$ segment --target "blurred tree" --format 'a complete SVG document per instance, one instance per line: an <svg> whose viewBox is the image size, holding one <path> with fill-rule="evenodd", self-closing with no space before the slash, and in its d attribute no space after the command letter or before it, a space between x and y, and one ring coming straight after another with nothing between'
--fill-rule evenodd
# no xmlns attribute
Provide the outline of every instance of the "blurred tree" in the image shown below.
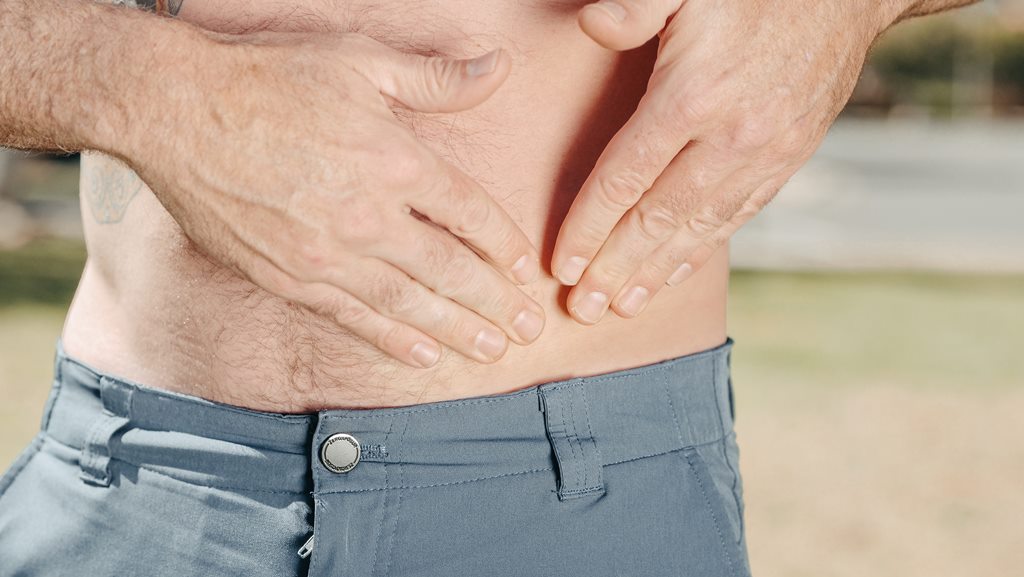
<svg viewBox="0 0 1024 577"><path fill-rule="evenodd" d="M881 39L872 52L864 74L851 101L851 110L856 113L890 113L895 108L924 110L933 115L946 116L977 113L1014 114L1024 112L1024 23L1004 16L1000 11L972 11L969 16L957 13L907 22L895 28Z"/></svg>

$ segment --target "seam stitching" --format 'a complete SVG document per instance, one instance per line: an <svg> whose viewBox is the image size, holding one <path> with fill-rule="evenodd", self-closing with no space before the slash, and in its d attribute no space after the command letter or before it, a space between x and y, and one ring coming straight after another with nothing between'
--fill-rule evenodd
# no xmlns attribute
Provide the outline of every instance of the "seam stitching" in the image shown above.
<svg viewBox="0 0 1024 577"><path fill-rule="evenodd" d="M401 503L403 490L400 487L395 489L397 496L394 519L392 530L388 540L387 557L384 568L383 576L387 577L390 571L390 567L393 556L394 541L401 513ZM399 450L401 450L403 440L409 426L410 419L406 416L405 423L398 442ZM400 458L398 464L399 474L399 485L404 485L404 469Z"/></svg>
<svg viewBox="0 0 1024 577"><path fill-rule="evenodd" d="M600 455L591 425L589 409L589 403L586 396L586 392L585 388L581 388L581 392L589 440L593 450L593 457L591 460L598 463L596 484L594 488L596 489L603 486L602 473L600 461Z"/></svg>
<svg viewBox="0 0 1024 577"><path fill-rule="evenodd" d="M667 400L673 420L676 431L677 440L680 446L685 446L686 444L683 440L681 428L676 410L666 382L662 379L662 390Z"/></svg>
<svg viewBox="0 0 1024 577"><path fill-rule="evenodd" d="M456 485L499 478L554 470L550 467L544 468L539 468L487 476L465 480L425 485L418 485L399 487L395 488L408 489L421 489ZM319 494L357 493L384 490L378 486L373 488L346 490L320 491Z"/></svg>
<svg viewBox="0 0 1024 577"><path fill-rule="evenodd" d="M563 427L566 431L567 435L567 441L572 452L573 460L573 466L576 480L575 491L585 487L587 483L586 458L578 438L576 427L576 418L574 394L574 390L570 389L567 394L569 406L568 408L569 418L567 423L565 416L565 412L563 412ZM568 423L573 425L571 436L568 432ZM579 455L577 458L577 445L579 448ZM581 481L581 468L582 470L582 484Z"/></svg>
<svg viewBox="0 0 1024 577"><path fill-rule="evenodd" d="M688 464L700 490L705 502L706 509L711 517L721 548L722 556L733 575L736 575L736 569L729 555L724 536L717 516L714 511L712 503L700 473L697 469L693 459L695 451L691 450L686 450L683 454Z"/></svg>
<svg viewBox="0 0 1024 577"><path fill-rule="evenodd" d="M383 462L384 474L384 491L381 501L381 510L378 525L375 534L375 544L373 556L369 565L371 576L374 572L381 545L381 541L380 537L383 529L384 519L386 515L388 492L390 485L389 473L390 468L388 462ZM394 419L392 419L385 437L385 445L389 444L390 436L393 430Z"/></svg>

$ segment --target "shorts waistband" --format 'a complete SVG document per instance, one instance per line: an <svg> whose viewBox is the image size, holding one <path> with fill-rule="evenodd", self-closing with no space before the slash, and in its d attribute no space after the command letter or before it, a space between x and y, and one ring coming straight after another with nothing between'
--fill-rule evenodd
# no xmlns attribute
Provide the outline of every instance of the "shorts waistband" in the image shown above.
<svg viewBox="0 0 1024 577"><path fill-rule="evenodd" d="M58 340L53 387L43 419L44 436L79 451L83 480L101 485L110 483L119 462L145 468L188 482L243 491L334 493L433 487L549 470L557 472L560 499L602 491L602 467L717 441L732 432L733 418L729 363L732 339L713 349L629 369L550 382L510 393L392 408L330 410L298 415L254 411L149 387L100 372L66 355ZM320 448L328 438L341 432L359 441L359 463L346 473L333 472L321 463Z"/></svg>

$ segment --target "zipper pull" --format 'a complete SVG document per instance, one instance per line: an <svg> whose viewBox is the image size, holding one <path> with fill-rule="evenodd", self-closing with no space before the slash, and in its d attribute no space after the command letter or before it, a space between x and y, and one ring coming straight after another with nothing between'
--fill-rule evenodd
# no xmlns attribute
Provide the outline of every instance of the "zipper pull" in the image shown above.
<svg viewBox="0 0 1024 577"><path fill-rule="evenodd" d="M312 553L314 545L314 541L315 535L311 535L301 548L299 549L297 553L300 558L305 559L309 557Z"/></svg>

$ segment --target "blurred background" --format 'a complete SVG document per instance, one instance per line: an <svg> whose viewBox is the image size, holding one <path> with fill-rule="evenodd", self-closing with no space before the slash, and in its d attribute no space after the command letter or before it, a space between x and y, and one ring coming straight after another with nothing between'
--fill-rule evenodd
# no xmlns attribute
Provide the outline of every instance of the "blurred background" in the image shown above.
<svg viewBox="0 0 1024 577"><path fill-rule="evenodd" d="M1024 286L1024 0L988 0L965 11L904 23L879 42L852 100L815 158L796 176L767 211L742 230L733 243L734 269L730 308L730 332L737 342L734 359L738 430L746 485L747 529L753 567L760 576L1015 577L1024 574ZM5 469L37 429L52 372L53 348L85 259L77 199L77 158L34 155L0 150L0 469Z"/></svg>

